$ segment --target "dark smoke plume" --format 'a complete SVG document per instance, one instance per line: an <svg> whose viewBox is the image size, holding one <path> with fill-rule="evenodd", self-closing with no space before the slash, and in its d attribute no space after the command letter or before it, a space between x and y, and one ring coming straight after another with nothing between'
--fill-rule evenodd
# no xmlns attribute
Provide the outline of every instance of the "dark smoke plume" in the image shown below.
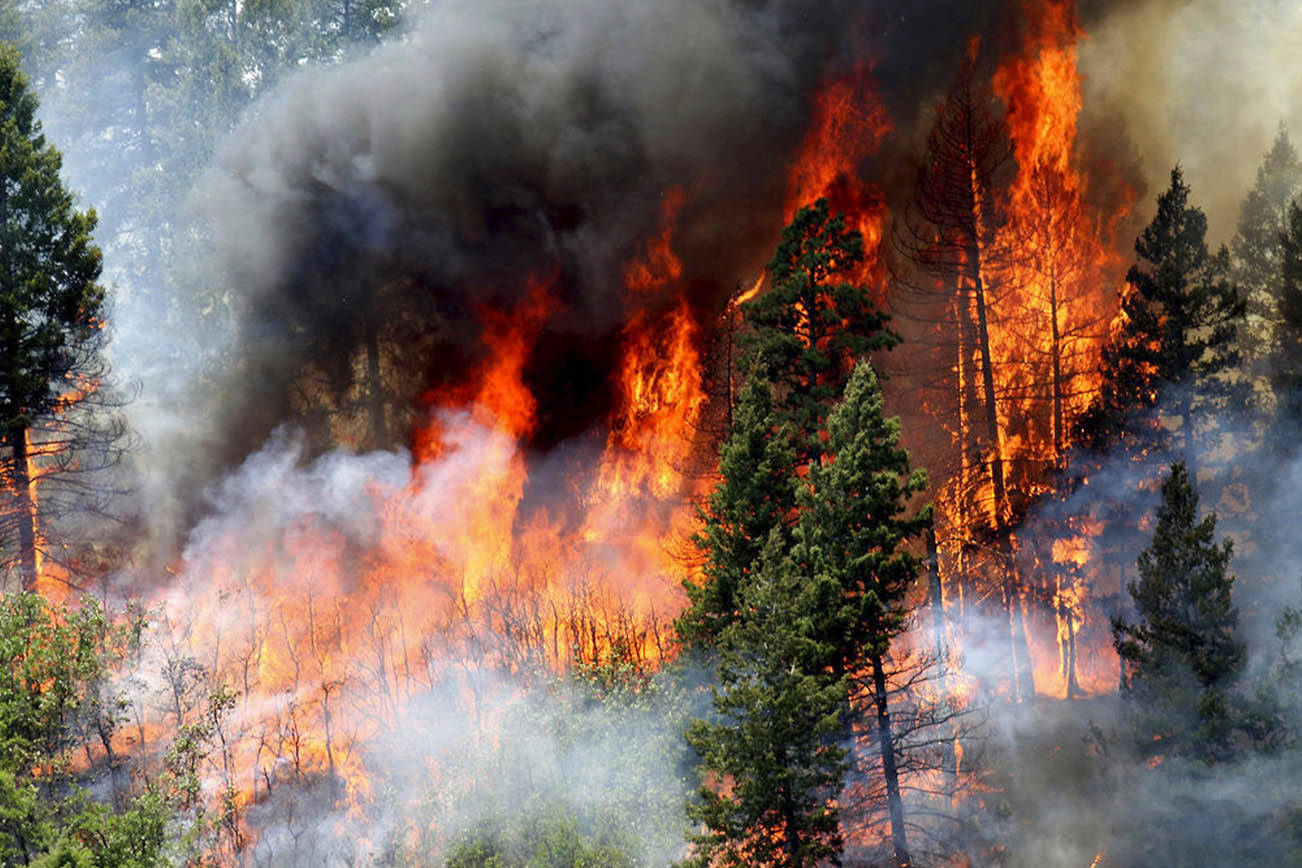
<svg viewBox="0 0 1302 868"><path fill-rule="evenodd" d="M595 424L608 409L608 379L628 303L622 271L661 226L665 194L681 188L687 202L676 217L674 249L685 265L680 284L707 323L735 282L752 279L777 237L791 156L808 125L810 102L820 83L867 57L890 107L906 126L923 93L942 85L968 35L996 18L989 10L956 12L945 3L877 4L673 0L657 4L559 0L525 4L450 2L436 4L412 34L355 63L303 75L260 105L226 146L195 197L200 220L210 228L218 282L233 288L239 313L238 370L219 404L218 428L211 439L228 463L249 454L280 421L308 367L337 394L349 391L367 345L399 348L394 403L407 403L479 359L477 313L485 307L507 308L521 297L531 278L552 280L560 301L526 370L546 424L535 446L548 447ZM406 430L389 430L388 440L402 443Z"/></svg>
<svg viewBox="0 0 1302 868"><path fill-rule="evenodd" d="M255 448L282 417L291 382L310 364L324 365L335 386L347 388L352 364L369 339L397 345L411 374L404 400L476 362L479 310L508 308L522 297L531 279L550 281L561 308L550 320L539 353L578 356L549 366L560 380L533 364L534 389L543 393L601 389L626 311L623 268L660 229L663 197L677 187L689 194L678 219L675 245L685 263L684 283L702 306L755 264L781 206L785 158L802 131L807 96L841 10L829 3L811 19L776 4L696 3L617 4L567 1L526 4L439 3L414 33L359 62L302 76L257 109L227 146L199 190L199 213L212 226L217 267L238 295L242 320L237 353L243 361L226 425L234 459ZM582 430L604 409L599 402L571 426Z"/></svg>

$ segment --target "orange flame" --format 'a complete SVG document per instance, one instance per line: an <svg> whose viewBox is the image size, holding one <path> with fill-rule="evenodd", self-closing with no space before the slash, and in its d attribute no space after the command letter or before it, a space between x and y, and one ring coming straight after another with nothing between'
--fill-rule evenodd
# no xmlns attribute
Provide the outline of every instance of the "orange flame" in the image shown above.
<svg viewBox="0 0 1302 868"><path fill-rule="evenodd" d="M826 197L833 212L846 214L848 226L861 231L867 256L859 274L852 276L856 282L878 288L881 284L877 252L882 242L886 217L885 197L877 187L861 180L861 163L877 150L892 128L886 112L876 93L868 64L860 63L847 76L831 80L816 94L811 127L798 150L788 177L785 217L789 221L798 209Z"/></svg>
<svg viewBox="0 0 1302 868"><path fill-rule="evenodd" d="M696 422L705 401L694 317L682 300L665 307L647 296L674 297L683 269L671 242L682 193L665 197L662 231L626 269L628 296L637 309L624 331L609 434L594 468L532 506L526 504L533 468L521 442L535 429L537 406L523 376L532 348L558 307L548 279L532 279L522 301L510 312L480 311L484 361L454 384L426 395L431 420L414 436L412 468L406 480L382 474L366 482L348 514L366 517L360 529L330 518L309 502L293 520L278 526L277 505L249 504L230 529L211 533L180 571L180 585L163 607L172 657L201 663L212 686L229 685L237 697L223 725L222 756L210 772L209 789L236 793L238 806L257 802L289 779L338 779L345 802L357 807L372 796L362 746L401 719L405 704L460 669L484 667L525 673L539 660L555 666L625 654L639 665L655 665L667 651L660 627L681 608L681 582L687 567L674 555L690 533ZM256 471L269 478L292 471L296 456ZM173 728L199 711L179 709ZM358 460L390 461L379 453Z"/></svg>

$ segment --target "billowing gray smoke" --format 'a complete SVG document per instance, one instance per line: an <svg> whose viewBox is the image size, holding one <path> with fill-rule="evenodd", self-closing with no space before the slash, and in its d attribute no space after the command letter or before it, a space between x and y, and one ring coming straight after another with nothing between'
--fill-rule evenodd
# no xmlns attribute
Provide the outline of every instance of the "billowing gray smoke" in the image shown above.
<svg viewBox="0 0 1302 868"><path fill-rule="evenodd" d="M232 289L239 315L238 372L218 404L219 430L212 440L231 462L249 454L286 415L293 383L310 367L338 395L355 385L358 355L396 350L393 404L412 404L419 393L476 360L477 310L508 305L521 296L530 278L553 279L560 305L525 373L540 405L542 449L587 430L605 411L611 358L627 313L623 269L660 228L665 193L681 188L687 202L676 216L674 249L685 265L679 286L707 317L736 281L752 279L781 226L789 159L809 123L809 105L819 83L866 56L875 56L893 94L916 94L948 76L948 57L988 12L941 16L937 2L900 9L856 4L674 0L656 3L555 0L526 3L438 2L408 36L353 64L305 73L259 105L226 146L196 192L195 209L214 250L204 279ZM387 430L388 442L402 442L405 430Z"/></svg>
<svg viewBox="0 0 1302 868"><path fill-rule="evenodd" d="M197 206L213 234L218 274L238 295L242 318L240 388L231 390L230 418L239 420L232 457L243 457L283 415L288 383L310 364L323 367L328 389L347 390L355 355L370 341L395 346L410 380L395 398L404 402L474 359L479 309L504 308L523 296L531 278L551 280L562 309L547 326L582 361L534 365L531 386L543 395L602 391L612 344L626 313L623 269L660 226L663 196L675 187L689 191L675 244L686 266L685 283L702 302L754 268L781 208L786 156L802 133L806 101L830 48L826 35L845 13L834 2L808 18L783 5L726 2L608 3L595 0L511 4L455 1L437 4L411 35L351 64L302 76L261 105L228 144L199 188ZM602 409L598 400L574 424L582 431Z"/></svg>

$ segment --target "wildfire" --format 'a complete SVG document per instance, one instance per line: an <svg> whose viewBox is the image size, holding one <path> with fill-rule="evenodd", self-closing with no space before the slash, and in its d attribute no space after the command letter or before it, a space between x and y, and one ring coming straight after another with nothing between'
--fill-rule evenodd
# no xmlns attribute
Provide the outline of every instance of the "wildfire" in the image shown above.
<svg viewBox="0 0 1302 868"><path fill-rule="evenodd" d="M535 277L513 310L481 310L483 364L425 397L429 422L416 432L408 476L377 471L351 490L343 515L311 502L296 503L284 517L270 498L300 471L300 454L266 455L247 469L269 497L241 504L242 517L228 526L203 527L180 572L180 587L165 607L165 624L173 638L171 672L185 659L204 665L214 686L229 685L235 698L223 725L223 756L212 772L212 787L237 793L240 805L261 802L288 780L338 779L352 805L371 797L363 746L401 720L407 703L469 667L525 672L533 659L559 666L621 654L651 666L666 652L660 622L677 612L685 568L674 552L691 532L692 456L700 453L695 425L705 400L698 351L699 329L678 290L682 269L671 240L682 192L666 194L662 231L626 269L628 302L636 311L624 330L608 437L589 474L567 480L568 488L540 496L532 475L539 460L522 445L537 425L537 403L524 378L530 352L560 306L553 291L554 276ZM330 475L346 459L325 457L310 471ZM379 453L354 459L389 466L393 458Z"/></svg>
<svg viewBox="0 0 1302 868"><path fill-rule="evenodd" d="M811 126L802 143L789 173L785 215L788 220L799 208L826 197L833 211L847 215L847 224L862 233L867 256L859 274L852 276L857 283L873 287L882 287L878 255L887 215L884 197L878 188L862 180L859 163L877 150L892 128L885 110L875 92L869 65L860 62L849 75L829 81L816 95Z"/></svg>
<svg viewBox="0 0 1302 868"><path fill-rule="evenodd" d="M680 551L695 527L689 500L700 493L713 444L699 430L708 405L701 349L709 338L687 299L674 235L689 194L682 187L664 191L658 228L623 266L626 311L611 376L611 408L598 437L571 447L588 450L558 473L528 440L538 430L539 400L529 386L527 373L536 345L565 309L557 273L535 274L513 308L476 311L481 349L479 361L425 396L410 455L326 456L307 467L295 449L270 450L246 467L249 488L266 494L233 499L240 520L199 527L162 615L171 639L164 668L176 680L158 687L176 698L201 667L220 703L221 757L212 765L210 784L253 806L269 798L287 781L341 781L346 802L363 803L373 795L364 746L400 723L413 699L481 671L524 673L540 662L553 669L627 654L638 665L656 665L667 652L660 629L681 607L681 585L691 569ZM1003 61L992 83L1005 104L1018 170L1009 192L1010 215L1000 245L1026 253L989 268L993 288L989 334L1000 436L994 439L1010 486L1023 500L1047 489L1069 446L1068 421L1086 405L1111 305L1096 287L1117 266L1107 225L1084 206L1087 184L1074 158L1082 80L1076 66L1076 43L1082 37L1069 2L1033 7L1026 43ZM940 486L939 616L948 640L963 641L959 625L968 608L1002 593L1011 631L1021 630L1023 643L1009 654L1033 666L1036 692L1068 698L1115 685L1115 659L1095 604L1089 527L1051 541L1046 553L999 551L977 528L997 527L1016 510L996 504L990 480L965 456L965 468ZM882 256L886 199L879 189L861 179L861 166L891 131L867 64L828 81L815 97L811 126L787 175L786 214L823 196L862 233L869 256L853 279L885 294ZM957 363L960 416L970 420L978 400L976 352L967 333ZM329 495L324 504L303 496L287 506L271 501L304 474ZM959 676L942 688L960 706L974 686ZM180 704L174 710L174 731L205 711ZM952 776L963 766L963 744L953 735ZM968 580L980 572L1007 577L992 588ZM734 304L763 292L762 276ZM478 709L479 697L470 690L458 700ZM351 469L359 461L368 471L360 483Z"/></svg>
<svg viewBox="0 0 1302 868"><path fill-rule="evenodd" d="M1114 686L1116 673L1102 674L1115 659L1090 596L1096 582L1085 535L1048 541L1052 551L1036 555L1037 539L1009 538L1009 553L989 548L978 528L1006 528L1034 499L1051 491L1068 456L1071 421L1087 406L1098 385L1098 363L1115 302L1106 288L1121 268L1111 235L1116 215L1093 214L1086 203L1088 180L1081 172L1076 154L1082 79L1077 67L1077 43L1083 38L1072 2L1023 3L1024 32L1002 59L992 79L993 93L1003 105L1015 172L1006 189L1000 227L982 266L984 311L974 311L976 292L956 295L954 319L962 324L984 322L985 336L969 325L960 331L956 370L959 414L958 442L971 445L975 423L993 404L988 474L965 454L962 469L941 491L940 520L955 541L943 563L960 576L989 572L1008 617L1015 694L1032 682L1037 693L1067 697ZM988 340L988 369L979 349Z"/></svg>
<svg viewBox="0 0 1302 868"><path fill-rule="evenodd" d="M1068 444L1067 421L1084 409L1095 387L1104 329L1112 310L1109 298L1097 288L1101 277L1117 271L1117 260L1102 219L1087 213L1084 203L1085 180L1076 167L1077 120L1081 107L1081 77L1077 69L1076 44L1081 37L1072 3L1028 4L1024 7L1029 26L1026 47L1003 63L994 76L995 92L1005 103L1018 171L1011 193L1005 247L1026 252L1010 258L1002 278L1007 296L991 338L1000 357L1023 362L1004 366L1002 392L1015 398L1000 405L1001 425L1019 434L1018 451L1052 465L1060 461Z"/></svg>

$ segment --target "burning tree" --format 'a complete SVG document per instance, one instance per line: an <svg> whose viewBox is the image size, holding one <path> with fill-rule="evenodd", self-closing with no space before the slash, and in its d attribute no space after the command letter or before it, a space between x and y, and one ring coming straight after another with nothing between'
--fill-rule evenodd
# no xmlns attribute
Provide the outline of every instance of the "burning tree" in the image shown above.
<svg viewBox="0 0 1302 868"><path fill-rule="evenodd" d="M977 507L987 513L991 527L1004 526L1011 514L997 405L998 395L990 337L992 316L1000 286L1000 270L1006 266L1008 253L1001 245L1000 230L1007 222L1007 183L1012 169L1012 148L1003 119L995 110L991 93L978 86L970 60L948 92L930 132L909 216L897 226L896 245L905 258L937 283L916 288L930 306L940 306L940 317L957 331L958 422L964 466L989 475L991 496ZM970 451L980 451L980 457L970 458Z"/></svg>
<svg viewBox="0 0 1302 868"><path fill-rule="evenodd" d="M974 60L969 59L946 95L929 137L909 213L897 226L896 246L901 255L924 275L924 281L912 287L924 319L941 324L941 352L955 379L944 386L956 400L952 418L959 465L951 478L945 518L957 528L962 574L983 548L991 550L997 587L1008 619L1009 653L1014 695L1033 696L1034 686L1018 579L1013 568L1011 531L1015 518L1001 407L1008 402L996 378L996 358L992 336L1013 256L1009 243L1009 184L1016 167L1004 117L998 111L992 94L977 82Z"/></svg>
<svg viewBox="0 0 1302 868"><path fill-rule="evenodd" d="M75 211L72 195L60 183L60 153L46 142L36 117L37 101L20 69L16 50L0 49L0 211L0 272L4 277L0 309L0 418L9 455L5 475L10 498L4 522L17 538L16 560L25 588L35 587L40 542L30 434L65 408L77 386L101 334L99 317L104 291L96 282L101 270L101 252L90 242L96 213Z"/></svg>

